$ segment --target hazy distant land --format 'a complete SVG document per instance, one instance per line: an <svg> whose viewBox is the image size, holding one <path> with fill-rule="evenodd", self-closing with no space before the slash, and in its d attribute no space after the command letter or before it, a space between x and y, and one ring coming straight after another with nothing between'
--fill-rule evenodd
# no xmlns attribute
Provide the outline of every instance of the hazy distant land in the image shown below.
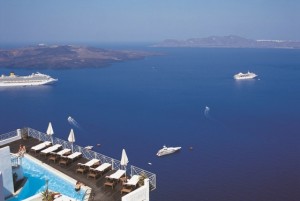
<svg viewBox="0 0 300 201"><path fill-rule="evenodd" d="M0 49L0 67L15 68L42 68L55 69L76 68L99 67L106 66L116 62L120 62L135 59L142 59L148 56L160 55L160 54L151 52L141 51L117 50L113 50L90 47L75 46L69 45L44 45L40 45L22 48L10 49ZM205 38L196 38L184 40L173 40L169 39L159 43L152 45L152 47L192 47L215 48L277 48L296 49L300 49L300 41L267 40L253 40L231 35L232 36L212 36Z"/></svg>
<svg viewBox="0 0 300 201"><path fill-rule="evenodd" d="M137 59L141 59L147 56L157 55L158 54L142 51L110 50L91 47L83 47L67 45L56 45L52 46L44 45L39 45L37 46L5 50L0 48L0 67L17 68L47 68L51 69L72 68L95 67L102 67L116 62L120 62L128 60Z"/></svg>
<svg viewBox="0 0 300 201"><path fill-rule="evenodd" d="M299 49L300 47L300 41L296 41L274 40L255 40L243 38L238 36L231 35L229 36L212 36L205 38L195 38L184 40L176 40L170 39L164 40L164 41L154 45L151 47L193 47L216 48L282 48Z"/></svg>

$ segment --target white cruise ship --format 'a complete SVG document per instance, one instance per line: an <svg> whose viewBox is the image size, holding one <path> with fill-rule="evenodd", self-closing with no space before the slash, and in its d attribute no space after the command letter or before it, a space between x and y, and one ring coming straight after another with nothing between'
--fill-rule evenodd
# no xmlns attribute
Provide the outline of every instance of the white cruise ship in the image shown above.
<svg viewBox="0 0 300 201"><path fill-rule="evenodd" d="M34 86L41 85L50 84L57 81L57 79L55 79L47 75L37 72L27 76L18 76L11 72L9 76L1 75L0 80L0 87L19 86Z"/></svg>
<svg viewBox="0 0 300 201"><path fill-rule="evenodd" d="M240 80L243 79L252 79L256 77L257 75L254 73L252 73L248 71L247 73L241 73L241 72L235 75L234 74L234 79Z"/></svg>

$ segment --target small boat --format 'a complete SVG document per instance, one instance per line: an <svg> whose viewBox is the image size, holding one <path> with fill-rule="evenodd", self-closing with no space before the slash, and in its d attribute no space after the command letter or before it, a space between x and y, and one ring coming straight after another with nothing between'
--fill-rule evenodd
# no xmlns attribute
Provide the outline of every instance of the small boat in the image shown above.
<svg viewBox="0 0 300 201"><path fill-rule="evenodd" d="M258 76L254 73L248 71L247 73L241 73L241 72L235 75L234 74L234 79L240 80L243 79L252 79Z"/></svg>
<svg viewBox="0 0 300 201"><path fill-rule="evenodd" d="M85 149L90 150L94 147L92 146L88 146L84 147Z"/></svg>
<svg viewBox="0 0 300 201"><path fill-rule="evenodd" d="M156 155L159 156L161 156L173 153L181 149L181 147L167 147L164 145L162 149L160 149Z"/></svg>

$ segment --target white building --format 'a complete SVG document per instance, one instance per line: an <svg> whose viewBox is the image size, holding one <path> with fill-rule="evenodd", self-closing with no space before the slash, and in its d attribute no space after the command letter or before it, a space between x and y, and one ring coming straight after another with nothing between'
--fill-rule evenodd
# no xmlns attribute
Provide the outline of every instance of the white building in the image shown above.
<svg viewBox="0 0 300 201"><path fill-rule="evenodd" d="M3 148L0 148L0 156L1 160L0 167L0 171L2 174L0 181L0 188L2 185L2 189L0 189L0 201L3 200L8 197L12 196L13 192L14 194L13 177L11 159L10 152L10 148L7 146Z"/></svg>

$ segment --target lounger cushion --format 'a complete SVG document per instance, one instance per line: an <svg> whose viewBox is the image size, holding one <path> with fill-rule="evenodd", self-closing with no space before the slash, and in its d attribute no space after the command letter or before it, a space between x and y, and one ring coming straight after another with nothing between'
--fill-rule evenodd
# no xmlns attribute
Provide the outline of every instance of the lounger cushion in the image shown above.
<svg viewBox="0 0 300 201"><path fill-rule="evenodd" d="M54 146L49 147L46 149L41 151L41 153L46 154L47 154L56 150L62 146L63 145L57 144L56 145L52 145Z"/></svg>
<svg viewBox="0 0 300 201"><path fill-rule="evenodd" d="M129 185L136 186L139 181L140 177L139 175L133 175L128 181L123 183L123 185Z"/></svg>
<svg viewBox="0 0 300 201"><path fill-rule="evenodd" d="M94 164L101 162L97 159L93 159L89 161L84 164L80 163L78 163L78 165L82 165L85 166L90 167L94 165L96 165Z"/></svg>
<svg viewBox="0 0 300 201"><path fill-rule="evenodd" d="M64 149L60 151L56 153L56 154L61 156L70 152L71 152L71 149Z"/></svg>
<svg viewBox="0 0 300 201"><path fill-rule="evenodd" d="M125 174L125 170L119 170L121 169L118 170L114 173L113 174L106 177L106 178L118 180Z"/></svg>
<svg viewBox="0 0 300 201"><path fill-rule="evenodd" d="M37 151L42 149L46 147L51 145L51 142L47 141L44 142L39 144L32 147L30 148L33 150Z"/></svg>
<svg viewBox="0 0 300 201"><path fill-rule="evenodd" d="M83 154L80 152L76 152L72 153L72 154L67 156L67 158L72 159L72 160L76 158L77 157L81 156Z"/></svg>

